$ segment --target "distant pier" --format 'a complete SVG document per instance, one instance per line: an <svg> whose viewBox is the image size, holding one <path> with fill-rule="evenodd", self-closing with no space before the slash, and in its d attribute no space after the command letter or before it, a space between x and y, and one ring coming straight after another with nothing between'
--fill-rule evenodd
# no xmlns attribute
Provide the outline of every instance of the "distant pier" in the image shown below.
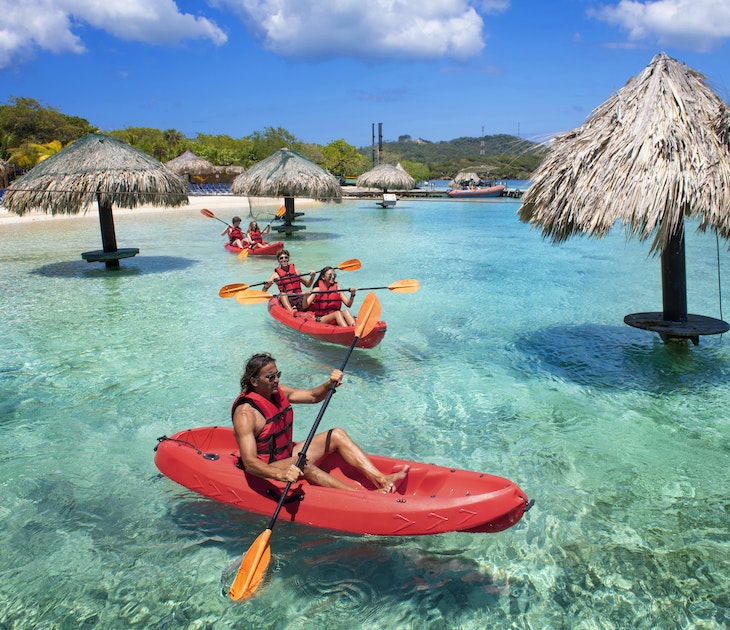
<svg viewBox="0 0 730 630"><path fill-rule="evenodd" d="M395 193L399 199L453 199L448 194L447 189L418 188L409 190L390 191ZM383 197L383 192L377 190L360 188L349 186L342 186L342 194L344 199L379 199ZM525 190L516 188L505 188L499 197L492 197L491 199L503 197L514 198L521 198ZM475 198L474 201L480 200L484 198Z"/></svg>

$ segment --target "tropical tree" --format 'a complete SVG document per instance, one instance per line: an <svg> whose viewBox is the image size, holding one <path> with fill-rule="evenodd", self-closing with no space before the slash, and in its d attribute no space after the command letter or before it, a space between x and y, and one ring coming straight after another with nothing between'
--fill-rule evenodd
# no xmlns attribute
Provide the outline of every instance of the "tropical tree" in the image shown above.
<svg viewBox="0 0 730 630"><path fill-rule="evenodd" d="M322 153L324 160L323 166L332 173L338 175L343 176L348 175L352 176L361 174L366 171L369 165L367 158L358 152L357 148L349 144L343 139L337 139L322 147Z"/></svg>
<svg viewBox="0 0 730 630"><path fill-rule="evenodd" d="M403 168L418 182L420 182L429 179L430 173L429 167L423 163L406 160L402 160L400 163Z"/></svg>
<svg viewBox="0 0 730 630"><path fill-rule="evenodd" d="M8 104L0 105L0 133L13 135L14 146L19 147L26 143L43 144L57 139L64 145L96 130L87 120L79 117L64 115L55 108L44 107L36 100L29 98L19 98L11 97Z"/></svg>
<svg viewBox="0 0 730 630"><path fill-rule="evenodd" d="M198 134L194 141L188 141L187 146L193 153L217 165L225 166L232 165L247 166L256 161L253 143L248 138L236 139L228 135L214 135Z"/></svg>
<svg viewBox="0 0 730 630"><path fill-rule="evenodd" d="M147 154L152 156L163 162L167 157L168 151L168 144L162 131L157 129L151 128L128 127L122 130L116 130L109 133L111 136L119 139Z"/></svg>
<svg viewBox="0 0 730 630"><path fill-rule="evenodd" d="M163 132L163 138L167 147L166 154L163 162L174 158L184 151L183 147L185 139L185 135L175 129L168 129Z"/></svg>
<svg viewBox="0 0 730 630"><path fill-rule="evenodd" d="M247 138L251 141L255 161L259 161L269 156L279 149L287 148L300 152L302 144L292 133L280 127L276 128L268 127L262 132L255 132Z"/></svg>

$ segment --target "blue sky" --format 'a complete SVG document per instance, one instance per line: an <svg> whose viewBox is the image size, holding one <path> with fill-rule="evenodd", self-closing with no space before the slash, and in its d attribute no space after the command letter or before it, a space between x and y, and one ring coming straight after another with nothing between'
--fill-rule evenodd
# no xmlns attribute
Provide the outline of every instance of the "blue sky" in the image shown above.
<svg viewBox="0 0 730 630"><path fill-rule="evenodd" d="M730 0L317 0L0 0L0 102L7 103L10 97L31 97L66 114L84 117L104 131L132 126L177 129L192 138L198 133L245 136L268 127L283 127L303 141L323 144L341 138L358 147L371 144L371 124L382 122L385 141L406 134L434 141L484 134L508 133L540 142L580 125L593 110L662 51L706 75L709 83L724 101L730 101Z"/></svg>

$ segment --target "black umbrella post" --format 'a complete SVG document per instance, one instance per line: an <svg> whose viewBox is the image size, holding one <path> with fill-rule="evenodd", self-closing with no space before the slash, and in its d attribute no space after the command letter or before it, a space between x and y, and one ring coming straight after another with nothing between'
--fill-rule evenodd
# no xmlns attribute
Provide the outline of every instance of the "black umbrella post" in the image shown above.
<svg viewBox="0 0 730 630"><path fill-rule="evenodd" d="M89 262L104 262L107 269L117 269L120 267L119 260L123 258L131 257L139 253L139 248L132 248L118 249L117 245L113 215L112 210L112 204L110 199L103 199L101 193L97 193L97 200L103 249L82 253L82 258Z"/></svg>
<svg viewBox="0 0 730 630"><path fill-rule="evenodd" d="M293 197L288 196L284 198L285 205L284 224L287 226L291 226L295 218L295 206Z"/></svg>
<svg viewBox="0 0 730 630"><path fill-rule="evenodd" d="M686 323L688 318L687 306L685 250L683 221L680 219L680 224L669 240L661 255L662 288L663 302L663 316L664 320L672 322Z"/></svg>
<svg viewBox="0 0 730 630"><path fill-rule="evenodd" d="M664 342L673 342L691 340L694 345L698 345L700 335L722 334L730 330L730 324L722 320L700 315L688 314L686 284L685 240L683 218L680 222L662 251L661 258L663 309L662 313L654 312L633 313L624 317L624 322L630 326L658 333Z"/></svg>
<svg viewBox="0 0 730 630"><path fill-rule="evenodd" d="M296 231L306 229L306 226L300 225L294 225L294 221L297 215L295 211L295 201L293 196L285 196L284 199L285 212L283 216L283 224L275 227L273 229L280 233L282 232L289 236L290 236ZM300 216L304 213L298 213Z"/></svg>

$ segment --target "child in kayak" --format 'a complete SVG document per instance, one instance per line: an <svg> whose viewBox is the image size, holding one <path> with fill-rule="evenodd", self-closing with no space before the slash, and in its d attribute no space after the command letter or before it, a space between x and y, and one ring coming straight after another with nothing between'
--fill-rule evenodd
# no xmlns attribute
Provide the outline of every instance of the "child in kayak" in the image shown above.
<svg viewBox="0 0 730 630"><path fill-rule="evenodd" d="M347 309L342 309L343 303L347 308L352 306L356 292L356 288L352 287L348 291L340 289L336 281L336 273L332 267L328 266L321 271L313 291L305 296L304 304L308 310L313 311L318 322L329 323L339 326L355 326L355 319Z"/></svg>
<svg viewBox="0 0 730 630"><path fill-rule="evenodd" d="M249 224L245 238L248 244L249 248L253 250L257 248L261 247L265 244L263 240L263 235L270 233L270 223L262 232L259 228L256 220L252 220Z"/></svg>
<svg viewBox="0 0 730 630"><path fill-rule="evenodd" d="M241 222L241 218L235 215L232 219L232 225L227 226L221 233L221 236L225 235L229 235L229 244L234 247L237 247L242 249L249 246L246 237L240 227Z"/></svg>
<svg viewBox="0 0 730 630"><path fill-rule="evenodd" d="M263 290L267 291L273 284L277 284L279 291L279 301L286 310L293 313L305 310L304 297L302 293L302 284L308 288L312 285L315 275L315 271L310 271L308 276L300 273L290 261L290 252L282 247L277 253L278 266L263 286Z"/></svg>

